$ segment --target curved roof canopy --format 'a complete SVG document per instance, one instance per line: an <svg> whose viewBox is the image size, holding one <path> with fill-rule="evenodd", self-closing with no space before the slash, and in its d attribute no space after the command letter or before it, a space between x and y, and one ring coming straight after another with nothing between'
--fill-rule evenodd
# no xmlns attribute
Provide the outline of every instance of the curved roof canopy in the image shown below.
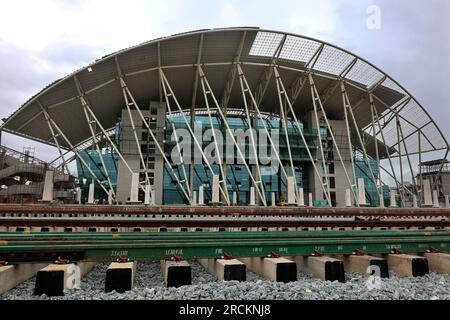
<svg viewBox="0 0 450 320"><path fill-rule="evenodd" d="M345 50L321 41L295 34L244 27L195 31L158 39L135 46L104 57L89 66L53 83L32 98L6 120L2 127L4 131L53 145L54 141L42 109L46 110L74 146L81 148L92 138L85 117L76 84L77 80L96 116L105 129L111 130L125 104L122 93L119 74L123 75L128 87L141 108L147 108L149 101L160 101L159 71L161 67L183 109L190 109L195 91L195 80L199 62L202 67L216 97L224 101L229 91L228 106L242 109L243 102L238 80L230 90L226 89L235 64L240 64L250 86L259 99L261 111L278 114L279 103L275 81L270 71L275 63L278 67L280 76L294 103L294 108L300 118L313 107L310 86L305 84L308 73L312 74L329 119L344 119L344 113L340 82L344 82L358 127L364 132L363 137L367 142L366 148L370 154L374 154L374 129L379 144L380 156L386 158L388 152L393 155L441 150L448 150L448 142L427 112L412 95L388 75L365 60ZM373 119L371 112L369 92L373 97L382 132L372 125ZM203 99L197 98L196 107L202 108ZM197 88L196 97L202 97L201 88ZM61 147L70 148L66 142L60 141ZM397 124L400 124L402 139L398 139L399 132ZM385 141L387 149L381 141Z"/></svg>

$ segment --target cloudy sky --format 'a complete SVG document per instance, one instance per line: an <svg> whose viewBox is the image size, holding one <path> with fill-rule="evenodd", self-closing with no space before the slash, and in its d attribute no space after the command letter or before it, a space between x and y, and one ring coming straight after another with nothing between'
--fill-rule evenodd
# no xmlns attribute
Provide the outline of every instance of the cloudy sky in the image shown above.
<svg viewBox="0 0 450 320"><path fill-rule="evenodd" d="M448 78L450 74L450 0L279 0L275 1L203 0L129 0L125 1L107 0L0 0L0 118L6 117L49 83L107 54L151 39L196 29L239 26L256 26L311 36L343 47L369 60L401 83L427 108L446 136L450 137L450 94ZM376 4L381 10L381 29L375 30L367 28L368 8ZM25 146L37 144L3 133L3 143L20 150ZM49 160L54 153L42 146L36 146L37 156Z"/></svg>

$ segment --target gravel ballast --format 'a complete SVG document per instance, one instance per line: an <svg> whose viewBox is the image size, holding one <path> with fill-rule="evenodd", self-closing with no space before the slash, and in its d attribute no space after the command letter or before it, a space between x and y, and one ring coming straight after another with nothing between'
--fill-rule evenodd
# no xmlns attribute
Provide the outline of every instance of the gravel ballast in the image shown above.
<svg viewBox="0 0 450 320"><path fill-rule="evenodd" d="M72 291L61 297L33 296L35 277L32 278L0 296L0 300L144 300L207 300L211 299L242 300L263 300L267 299L284 300L315 300L329 299L338 300L348 299L352 300L399 299L450 300L450 275L431 273L423 277L411 278L404 278L391 274L390 279L382 279L378 289L369 289L367 285L367 278L360 274L346 273L346 283L323 281L301 273L298 274L298 281L285 284L265 280L253 273L247 271L247 282L227 281L220 282L196 262L192 262L192 285L179 288L164 288L163 281L159 263L138 263L135 288L131 291L121 294L114 292L104 293L107 264L99 264L81 280L81 289Z"/></svg>

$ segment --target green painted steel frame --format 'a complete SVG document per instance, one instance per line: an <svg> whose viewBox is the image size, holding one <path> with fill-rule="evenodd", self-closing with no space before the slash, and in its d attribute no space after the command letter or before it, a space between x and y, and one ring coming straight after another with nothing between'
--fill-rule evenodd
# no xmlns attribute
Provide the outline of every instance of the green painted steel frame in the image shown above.
<svg viewBox="0 0 450 320"><path fill-rule="evenodd" d="M206 238L207 234L194 233L185 238L163 233L152 234L153 237L125 237L109 234L110 239L88 239L84 238L80 239L73 238L59 239L50 233L45 241L28 238L24 234L22 240L13 239L7 240L0 234L0 257L12 256L9 262L21 262L19 258L22 253L35 254L58 253L62 256L75 252L83 252L83 261L114 261L121 257L127 257L131 260L153 260L170 259L175 256L179 256L185 259L210 258L221 258L226 254L236 257L266 257L276 253L282 256L306 256L319 252L323 254L353 254L358 251L373 254L385 254L398 250L405 253L416 253L425 252L433 248L446 252L450 246L450 232L374 232L355 233L343 232L326 237L327 232L316 232L315 236L309 232L281 232L275 233L261 232L257 235L244 232L238 233L216 233L215 238ZM33 262L44 261L37 258Z"/></svg>

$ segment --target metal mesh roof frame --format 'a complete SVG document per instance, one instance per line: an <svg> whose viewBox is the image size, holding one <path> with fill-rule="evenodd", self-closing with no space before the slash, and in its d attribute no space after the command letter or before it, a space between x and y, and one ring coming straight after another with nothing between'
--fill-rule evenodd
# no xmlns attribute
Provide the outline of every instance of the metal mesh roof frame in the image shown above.
<svg viewBox="0 0 450 320"><path fill-rule="evenodd" d="M43 106L63 130L75 147L82 147L90 138L88 127L83 122L83 115L74 81L75 75L90 100L99 119L109 131L114 127L115 116L123 105L115 59L119 61L120 67L132 90L143 102L152 99L159 100L157 71L159 67L165 70L169 79L173 83L181 104L188 108L191 102L192 86L198 57L208 74L211 86L218 94L222 93L227 82L226 78L232 65L238 63L242 65L251 85L257 87L262 73L276 63L284 80L293 84L296 78L308 72L314 75L319 91L330 94L331 98L325 104L326 110L339 115L342 101L332 95L340 90L331 90L336 83L343 80L348 87L350 99L355 106L355 113L359 128L374 136L367 97L370 92L375 98L375 104L380 120L386 144L394 155L407 149L410 154L449 149L448 142L425 108L404 88L396 81L366 60L334 45L311 38L294 34L249 27L230 28L194 31L154 40L111 54L53 83L34 96L8 118L2 126L1 130L53 145L52 135L48 129L41 105ZM264 112L273 113L270 106L275 100L269 89L263 100ZM239 96L231 94L230 105L238 106ZM403 139L398 139L397 123L401 125ZM63 148L69 149L68 144L60 143ZM376 138L381 140L381 133L375 133ZM301 100L295 108L305 104Z"/></svg>

